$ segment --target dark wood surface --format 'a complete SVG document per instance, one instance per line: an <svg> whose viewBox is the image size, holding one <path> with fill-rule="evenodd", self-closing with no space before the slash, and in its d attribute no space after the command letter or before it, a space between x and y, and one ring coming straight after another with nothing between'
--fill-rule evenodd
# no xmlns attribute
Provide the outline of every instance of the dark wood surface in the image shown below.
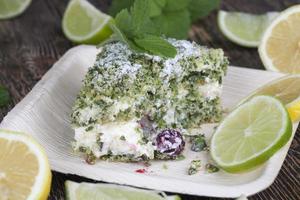
<svg viewBox="0 0 300 200"><path fill-rule="evenodd" d="M0 21L0 83L7 87L12 97L11 103L5 108L0 108L0 121L14 105L22 99L51 67L66 51L74 45L65 38L61 29L61 20L68 0L33 0L32 4L24 14L12 20ZM215 11L206 18L195 23L190 32L190 38L201 44L211 47L223 48L226 54L230 59L231 65L261 69L264 69L257 53L257 49L250 49L241 47L234 44L225 39L217 28ZM282 168L274 183L267 189L251 197L252 200L300 200L300 128L297 132ZM263 13L267 11L279 11L300 2L300 0L223 0L222 9L233 11L245 11L255 13ZM53 176L51 194L49 199L53 200L60 199L64 199L64 181L68 179L78 181L93 181L79 176L63 174L53 171ZM109 0L95 0L91 2L103 11L106 11L109 4ZM215 198L198 197L186 195L181 195L184 200L200 199L217 199Z"/></svg>

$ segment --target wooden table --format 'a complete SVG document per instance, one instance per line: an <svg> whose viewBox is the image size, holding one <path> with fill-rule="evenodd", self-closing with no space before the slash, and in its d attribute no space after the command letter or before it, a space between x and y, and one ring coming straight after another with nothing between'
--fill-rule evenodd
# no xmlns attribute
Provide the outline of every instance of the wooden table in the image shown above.
<svg viewBox="0 0 300 200"><path fill-rule="evenodd" d="M33 0L32 4L24 14L14 19L5 21L0 21L0 83L6 86L9 90L12 97L12 101L8 107L0 109L0 121L4 117L9 110L25 96L49 68L70 48L74 45L65 38L61 29L61 20L68 0ZM257 49L250 49L241 47L234 44L225 39L218 29L216 21L216 11L204 19L199 21L193 25L190 34L190 38L201 44L217 48L223 48L226 54L230 59L231 65L263 69L262 64L257 53ZM249 199L282 200L300 200L300 128L297 132L282 168L276 180L268 189L253 196ZM299 0L223 0L222 9L240 11L246 11L254 13L262 13L268 11L279 11L300 2ZM61 174L53 171L53 177L51 194L49 199L64 199L64 181L68 179L76 181L93 181L78 176ZM96 0L92 3L105 12L109 4L109 0ZM187 200L198 199L216 199L214 198L198 197L182 195L182 198Z"/></svg>

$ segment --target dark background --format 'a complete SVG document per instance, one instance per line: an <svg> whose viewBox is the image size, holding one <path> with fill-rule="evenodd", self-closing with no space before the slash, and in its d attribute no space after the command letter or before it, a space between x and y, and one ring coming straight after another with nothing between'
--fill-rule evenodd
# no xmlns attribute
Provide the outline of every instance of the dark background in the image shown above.
<svg viewBox="0 0 300 200"><path fill-rule="evenodd" d="M29 8L20 16L10 20L0 21L0 84L4 85L9 89L12 99L8 107L0 109L0 121L14 105L20 101L32 88L40 79L47 70L70 48L74 45L65 38L61 29L61 21L68 0L34 0ZM216 48L223 48L226 54L230 59L231 65L261 69L264 69L257 52L257 49L244 48L236 45L225 39L218 29L216 21L216 12L213 12L207 17L195 23L192 27L190 33L190 39L194 40L203 45ZM299 127L282 168L274 183L267 189L249 198L253 200L265 199L263 200L300 200L300 131ZM223 0L221 7L223 9L233 11L242 11L254 13L263 13L269 11L280 11L294 4L300 3L298 0ZM53 200L60 199L64 199L64 181L68 179L76 181L93 181L88 179L73 175L66 175L53 171L53 176L51 194L49 199ZM90 0L92 3L103 11L106 11L111 1L107 0ZM211 198L182 195L183 200L210 199L217 199Z"/></svg>

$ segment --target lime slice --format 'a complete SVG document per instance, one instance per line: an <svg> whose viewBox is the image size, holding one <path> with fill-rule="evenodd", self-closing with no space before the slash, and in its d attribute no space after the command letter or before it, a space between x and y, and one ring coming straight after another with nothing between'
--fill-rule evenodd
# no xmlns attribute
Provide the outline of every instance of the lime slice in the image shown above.
<svg viewBox="0 0 300 200"><path fill-rule="evenodd" d="M8 19L19 15L23 13L30 4L31 2L31 0L0 0L0 19Z"/></svg>
<svg viewBox="0 0 300 200"><path fill-rule="evenodd" d="M218 16L218 25L221 31L227 38L233 42L242 46L249 47L256 47L259 45L261 37L263 33L266 28L279 14L276 12L269 12L265 14L261 15L247 14L249 13L233 12L219 11Z"/></svg>
<svg viewBox="0 0 300 200"><path fill-rule="evenodd" d="M112 33L112 32L108 24L114 20L110 16L105 14L98 10L86 0L71 0L68 5L64 14L63 19L62 25L63 31L67 38L72 41L76 43L94 44L98 44L109 37Z"/></svg>
<svg viewBox="0 0 300 200"><path fill-rule="evenodd" d="M281 12L279 16L271 23L263 34L261 42L259 46L259 54L262 61L266 69L273 71L278 71L286 73L300 74L300 5L295 5Z"/></svg>
<svg viewBox="0 0 300 200"><path fill-rule="evenodd" d="M253 92L247 97L238 104L240 105L251 99L253 97L259 95L266 95L273 96L280 100L284 104L285 104L287 109L288 109L289 114L292 121L295 122L300 120L300 74L296 75L287 75L285 76L270 82L258 89Z"/></svg>
<svg viewBox="0 0 300 200"><path fill-rule="evenodd" d="M171 196L167 196L163 197L158 192L147 190L138 189L130 187L114 185L110 184L104 184L82 183L78 183L70 181L65 181L66 191L66 200L87 200L85 199L93 200L99 200L97 199L106 200L114 200L118 199L127 200L179 200L181 199L178 195Z"/></svg>
<svg viewBox="0 0 300 200"><path fill-rule="evenodd" d="M226 171L233 173L247 171L261 164L267 160L283 146L287 143L291 136L292 132L292 124L286 109L282 103L274 97L268 96L257 96L238 107L226 117L217 129L211 140L211 154L214 161L222 168Z"/></svg>

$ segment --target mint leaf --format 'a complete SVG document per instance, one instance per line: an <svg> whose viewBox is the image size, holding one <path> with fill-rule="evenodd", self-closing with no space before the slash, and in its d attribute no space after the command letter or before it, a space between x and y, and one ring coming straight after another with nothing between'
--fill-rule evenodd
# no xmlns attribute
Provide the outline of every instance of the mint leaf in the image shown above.
<svg viewBox="0 0 300 200"><path fill-rule="evenodd" d="M143 35L144 34L154 33L156 32L155 27L152 23L150 19L150 0L136 0L133 5L133 6L130 11L131 11L132 20L133 32L133 33L135 37L139 37Z"/></svg>
<svg viewBox="0 0 300 200"><path fill-rule="evenodd" d="M188 7L189 3L190 0L166 0L166 6L164 7L164 11L177 11L185 9Z"/></svg>
<svg viewBox="0 0 300 200"><path fill-rule="evenodd" d="M132 41L128 38L126 36L118 27L113 24L110 24L110 28L111 28L114 34L111 37L112 39L122 42L127 45L132 49L135 51L140 52L144 52L142 51L144 50L139 47Z"/></svg>
<svg viewBox="0 0 300 200"><path fill-rule="evenodd" d="M159 33L156 28L156 27L152 22L150 18L150 0L136 0L133 6L130 10L130 12L129 13L127 9L124 9L118 13L115 19L116 24L119 29L129 38L132 39L137 37L141 37L145 34L157 34Z"/></svg>
<svg viewBox="0 0 300 200"><path fill-rule="evenodd" d="M10 97L8 91L4 87L0 85L0 107L6 106L9 102L10 101Z"/></svg>
<svg viewBox="0 0 300 200"><path fill-rule="evenodd" d="M131 12L133 23L133 27L134 25L135 29L139 29L142 28L145 22L145 21L149 21L149 13L150 15L149 9L150 5L148 0L136 0L131 8L130 12Z"/></svg>
<svg viewBox="0 0 300 200"><path fill-rule="evenodd" d="M160 37L151 35L148 35L141 39L136 39L134 40L137 45L148 51L153 54L168 57L173 57L175 56L177 52L175 47L173 46L168 42Z"/></svg>
<svg viewBox="0 0 300 200"><path fill-rule="evenodd" d="M165 35L166 37L170 37L178 39L186 39L188 34L188 31L191 25L190 16L189 12L187 10L183 10L179 12L165 12L161 14L161 15L154 18L153 19L154 24L158 27L161 32L161 34Z"/></svg>
<svg viewBox="0 0 300 200"><path fill-rule="evenodd" d="M159 16L162 12L162 10L166 4L166 0L153 0L149 2L150 4L150 17L152 17Z"/></svg>
<svg viewBox="0 0 300 200"><path fill-rule="evenodd" d="M166 5L166 1L168 0L153 0L149 2L154 2L161 8L162 8Z"/></svg>
<svg viewBox="0 0 300 200"><path fill-rule="evenodd" d="M125 9L120 12L119 12L115 18L115 22L118 28L123 32L129 37L133 37L133 33L132 18L127 9Z"/></svg>
<svg viewBox="0 0 300 200"><path fill-rule="evenodd" d="M128 42L128 40L124 33L116 26L114 24L110 24L110 28L111 28L114 34L113 35L114 38L118 39L118 40L127 44Z"/></svg>
<svg viewBox="0 0 300 200"><path fill-rule="evenodd" d="M198 19L206 16L213 10L219 7L221 0L189 0L190 2L188 8L191 15L191 20L194 21Z"/></svg>
<svg viewBox="0 0 300 200"><path fill-rule="evenodd" d="M115 17L120 11L124 9L128 9L133 5L134 1L135 0L113 0L108 12L110 15Z"/></svg>

